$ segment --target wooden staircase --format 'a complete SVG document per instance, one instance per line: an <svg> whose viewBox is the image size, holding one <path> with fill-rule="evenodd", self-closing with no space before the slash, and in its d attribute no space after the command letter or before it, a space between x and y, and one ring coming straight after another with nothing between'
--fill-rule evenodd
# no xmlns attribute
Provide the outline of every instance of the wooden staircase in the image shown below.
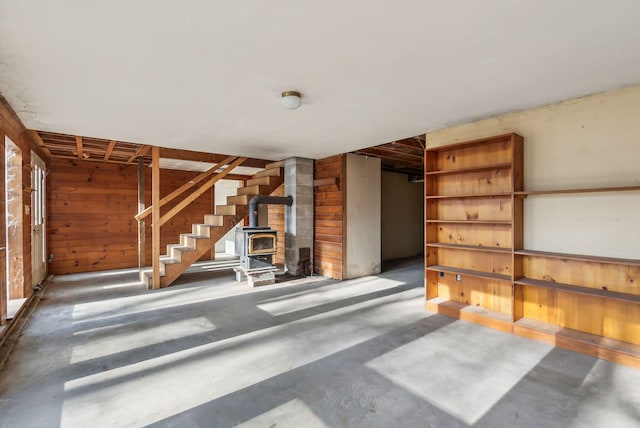
<svg viewBox="0 0 640 428"><path fill-rule="evenodd" d="M216 243L249 214L248 205L252 197L259 195L271 195L284 181L281 163L268 164L266 169L256 174L252 178L247 180L245 186L238 188L236 196L227 196L227 205L216 206L216 214L205 214L203 224L192 224L192 233L180 234L180 243L167 245L167 254L160 257L160 288L166 287L170 285L189 267L214 247ZM153 288L153 271L149 268L140 271L140 279L149 289Z"/></svg>

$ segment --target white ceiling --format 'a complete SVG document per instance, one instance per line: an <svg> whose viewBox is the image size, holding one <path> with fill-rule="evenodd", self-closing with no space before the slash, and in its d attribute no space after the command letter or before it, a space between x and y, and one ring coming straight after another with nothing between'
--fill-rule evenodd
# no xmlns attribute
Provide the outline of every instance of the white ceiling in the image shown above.
<svg viewBox="0 0 640 428"><path fill-rule="evenodd" d="M374 0L366 1L322 0L221 1L115 0L99 2L80 0L0 0L0 90L29 128L140 143L277 160L292 156L317 158L382 143L482 117L558 101L640 82L640 0ZM280 91L300 90L305 100L301 108L292 112L279 106Z"/></svg>

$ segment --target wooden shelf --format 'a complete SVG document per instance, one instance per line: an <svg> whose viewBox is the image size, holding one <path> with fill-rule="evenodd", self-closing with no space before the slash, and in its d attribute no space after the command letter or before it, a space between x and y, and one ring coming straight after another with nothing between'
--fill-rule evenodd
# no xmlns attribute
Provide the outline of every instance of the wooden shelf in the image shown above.
<svg viewBox="0 0 640 428"><path fill-rule="evenodd" d="M489 310L479 306L467 305L463 303L437 297L426 301L425 306L427 310L438 313L483 325L507 332L512 333L513 327L510 314Z"/></svg>
<svg viewBox="0 0 640 428"><path fill-rule="evenodd" d="M502 163L498 164L480 166L461 168L457 169L445 170L429 171L425 172L425 175L428 176L467 173L472 172L476 172L490 170L499 170L508 169L512 167L512 163Z"/></svg>
<svg viewBox="0 0 640 428"><path fill-rule="evenodd" d="M543 195L566 194L591 193L606 192L638 191L640 191L640 186L623 186L621 187L604 187L592 188L570 189L547 190L533 191L518 191L514 192L514 196L528 196Z"/></svg>
<svg viewBox="0 0 640 428"><path fill-rule="evenodd" d="M510 248L490 247L486 246L464 245L459 244L439 243L427 243L426 246L431 247L462 250L475 251L486 252L503 253L510 254L513 250Z"/></svg>
<svg viewBox="0 0 640 428"><path fill-rule="evenodd" d="M512 223L511 221L491 220L440 220L428 219L425 223L437 223L470 224L494 224L511 225Z"/></svg>
<svg viewBox="0 0 640 428"><path fill-rule="evenodd" d="M481 278L504 281L511 283L512 278L507 275L486 272L452 267L440 265L433 265L425 267L427 270L464 275L472 276Z"/></svg>
<svg viewBox="0 0 640 428"><path fill-rule="evenodd" d="M553 282L549 281L538 280L522 277L513 282L519 285L539 287L573 293L600 297L636 303L640 303L640 295L611 291L595 288Z"/></svg>
<svg viewBox="0 0 640 428"><path fill-rule="evenodd" d="M640 369L640 346L617 340L575 330L526 318L522 318L513 324L513 333L519 336L544 342L567 349L628 366Z"/></svg>
<svg viewBox="0 0 640 428"><path fill-rule="evenodd" d="M478 198L501 197L511 197L513 193L509 192L499 192L501 193L496 193L478 194L480 193L472 194L448 195L430 195L426 196L426 199L445 199L456 198L460 199L467 198Z"/></svg>
<svg viewBox="0 0 640 428"><path fill-rule="evenodd" d="M445 151L453 149L462 149L478 145L495 143L500 142L505 142L510 141L515 134L510 133L508 134L504 134L483 138L478 139L459 143L455 143L434 147L429 147L425 149L427 152L432 151Z"/></svg>
<svg viewBox="0 0 640 428"><path fill-rule="evenodd" d="M513 253L517 255L528 256L542 257L558 259L581 261L612 264L636 266L640 267L640 260L634 259L629 259L613 258L597 256L582 255L559 253L530 250L526 250L517 250Z"/></svg>

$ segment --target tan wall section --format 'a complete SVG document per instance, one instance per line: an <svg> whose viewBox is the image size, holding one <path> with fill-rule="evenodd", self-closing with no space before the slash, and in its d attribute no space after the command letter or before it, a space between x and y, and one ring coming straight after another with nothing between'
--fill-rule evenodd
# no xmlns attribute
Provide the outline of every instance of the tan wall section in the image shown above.
<svg viewBox="0 0 640 428"><path fill-rule="evenodd" d="M314 180L327 180L327 184L314 187L314 271L318 274L337 279L343 279L344 249L343 223L344 199L344 179L345 155L337 155L331 157L314 161Z"/></svg>
<svg viewBox="0 0 640 428"><path fill-rule="evenodd" d="M640 85L628 88L564 102L531 110L514 113L427 133L427 146L432 147L494 135L514 132L524 136L524 176L525 190L538 190L613 186L640 185L640 122L638 116L640 101ZM528 197L525 201L524 226L524 246L529 249L636 259L640 253L640 223L637 216L640 211L640 198L638 192L617 192Z"/></svg>
<svg viewBox="0 0 640 428"><path fill-rule="evenodd" d="M383 261L393 259L418 255L423 251L424 236L423 213L423 183L410 183L406 174L402 174L382 171L381 180L381 256Z"/></svg>
<svg viewBox="0 0 640 428"><path fill-rule="evenodd" d="M137 222L133 217L137 211L137 165L126 166L107 163L55 160L48 178L48 254L54 253L54 260L49 266L49 273L59 274L133 267L137 267ZM191 224L203 222L203 215L212 211L211 193L207 193L163 227L161 235L162 254L168 243L179 243L179 233L191 233ZM161 170L161 193L163 197L196 174L180 171ZM151 173L150 168L145 168L145 177L147 204L150 204ZM147 258L149 265L151 258L151 229L147 221Z"/></svg>
<svg viewBox="0 0 640 428"><path fill-rule="evenodd" d="M354 278L379 273L381 269L381 162L378 158L347 154L346 159L346 231L346 278Z"/></svg>

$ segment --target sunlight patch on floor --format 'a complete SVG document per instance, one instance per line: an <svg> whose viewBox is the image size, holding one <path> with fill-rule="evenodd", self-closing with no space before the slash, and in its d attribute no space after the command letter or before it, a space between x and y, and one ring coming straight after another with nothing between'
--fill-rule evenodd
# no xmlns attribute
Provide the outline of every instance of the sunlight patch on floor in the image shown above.
<svg viewBox="0 0 640 428"><path fill-rule="evenodd" d="M72 364L136 349L141 347L153 345L215 330L214 324L208 319L204 317L199 317L180 320L175 320L170 323L165 323L155 326L145 326L125 324L117 329L110 325L105 327L92 329L74 333L74 336L81 335L86 337L87 343L73 346L70 359Z"/></svg>
<svg viewBox="0 0 640 428"><path fill-rule="evenodd" d="M293 399L245 422L236 426L239 428L252 428L275 427L281 426L286 427L323 428L328 427L322 421L304 402L299 399Z"/></svg>
<svg viewBox="0 0 640 428"><path fill-rule="evenodd" d="M532 369L548 354L550 346L532 346L523 342L523 347L515 348L511 342L512 336L495 331L490 331L480 339L474 339L467 328L460 328L461 321L457 321L426 336L395 349L365 364L397 385L406 389L466 424L474 425Z"/></svg>
<svg viewBox="0 0 640 428"><path fill-rule="evenodd" d="M360 295L393 288L403 284L402 282L393 280L374 277L369 277L369 281L359 281L355 283L346 282L327 287L296 292L263 301L257 305L259 308L272 315L277 316L335 302L347 298L356 298Z"/></svg>

